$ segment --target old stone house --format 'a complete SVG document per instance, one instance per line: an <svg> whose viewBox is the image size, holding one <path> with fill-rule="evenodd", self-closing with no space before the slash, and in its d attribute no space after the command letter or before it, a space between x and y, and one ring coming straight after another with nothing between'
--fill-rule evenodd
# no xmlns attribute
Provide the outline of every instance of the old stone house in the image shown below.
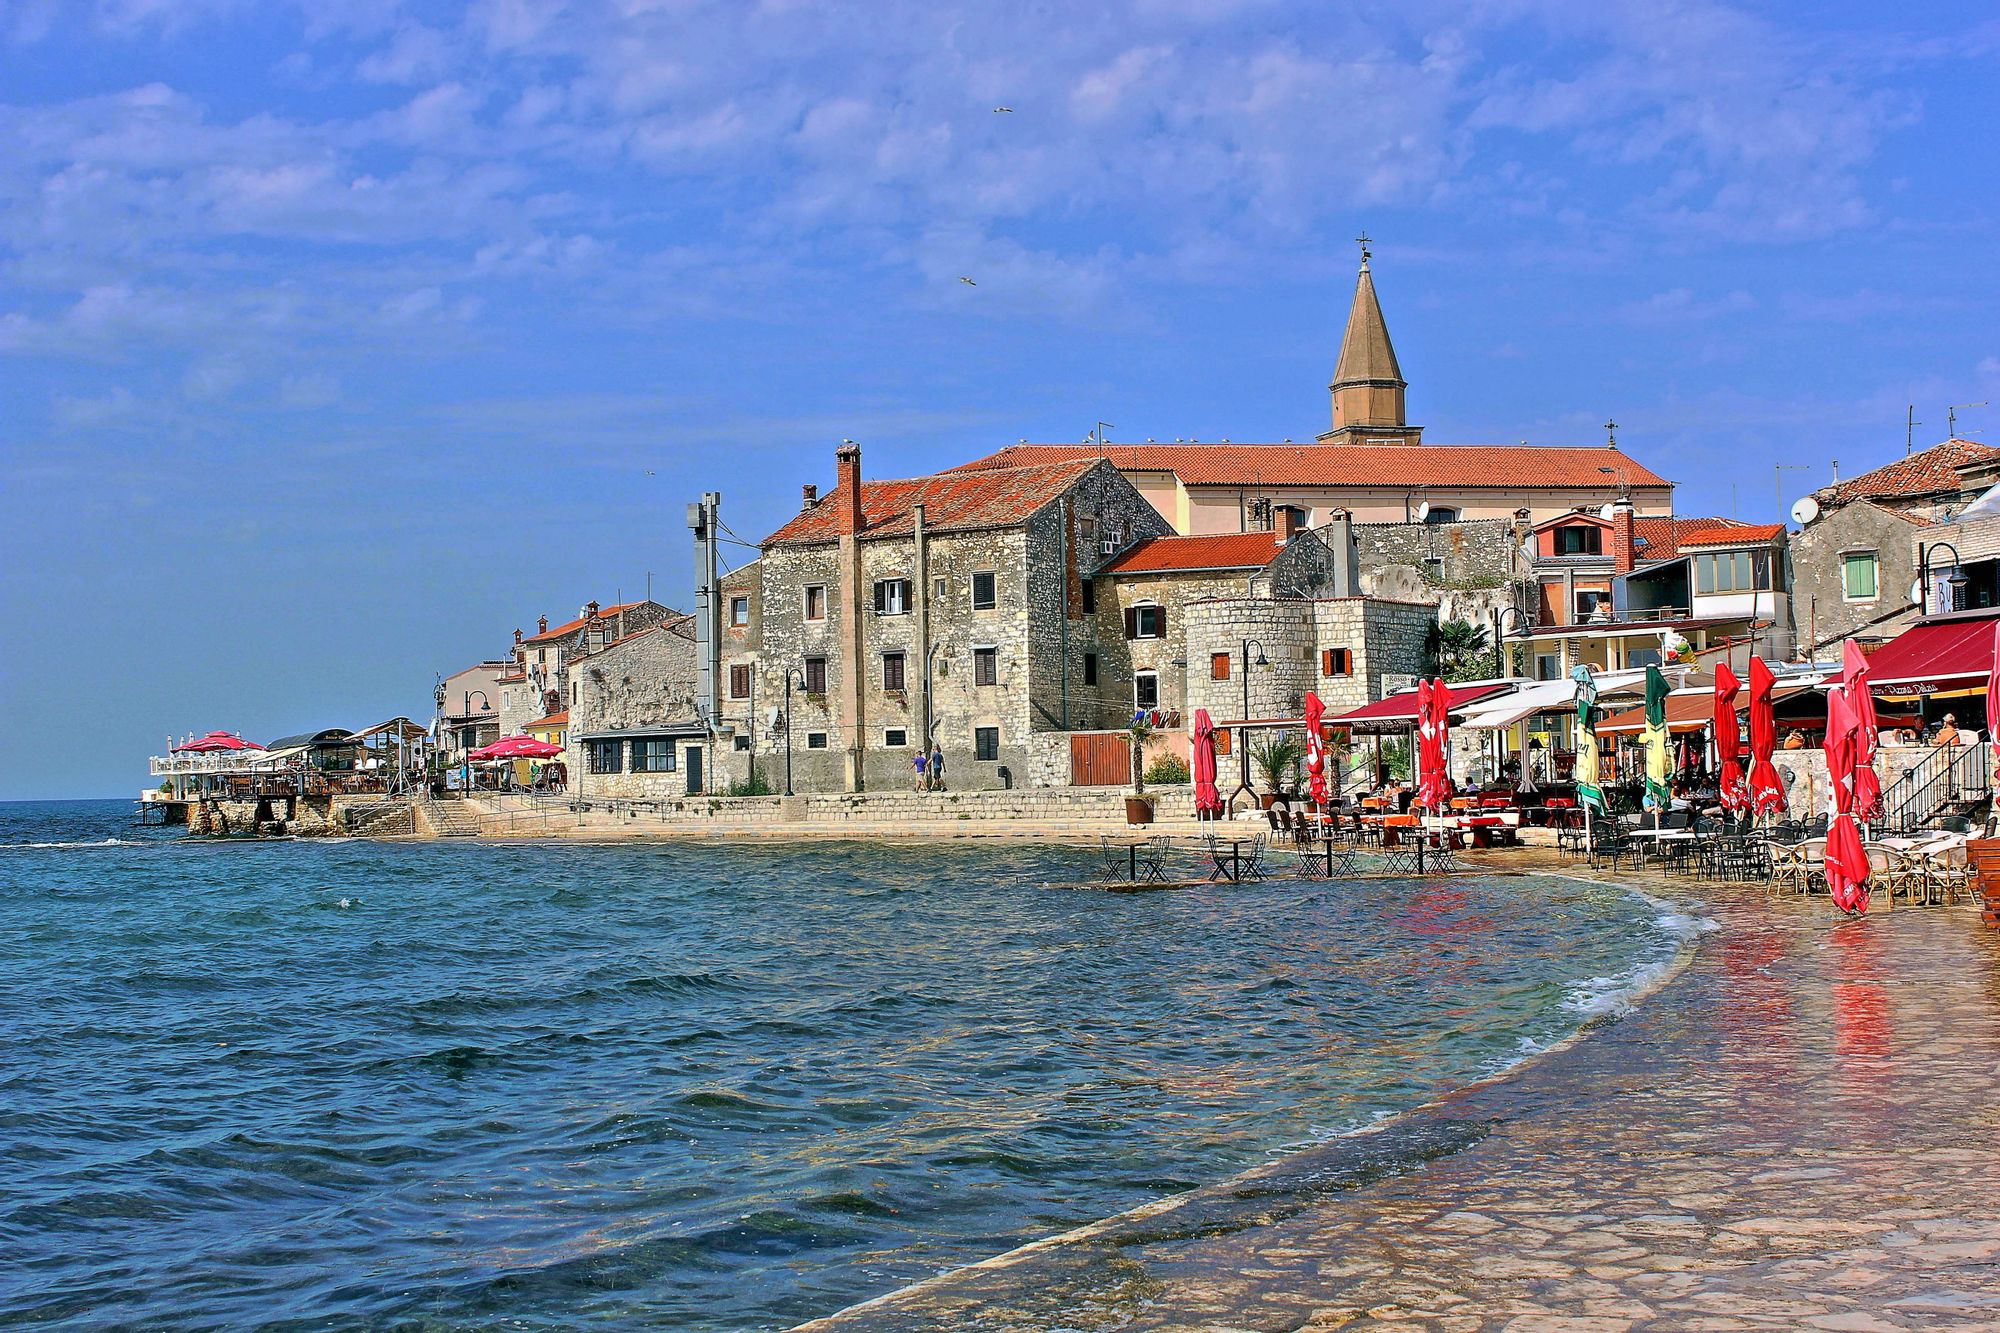
<svg viewBox="0 0 2000 1333"><path fill-rule="evenodd" d="M571 661L628 634L681 617L681 613L649 600L604 606L594 600L584 605L575 619L552 627L544 615L532 636L516 629L511 654L512 668L498 680L501 694L499 709L502 735L522 734L529 723L572 704L568 667Z"/></svg>
<svg viewBox="0 0 2000 1333"><path fill-rule="evenodd" d="M577 654L567 662L571 701L566 725L571 791L587 798L660 798L708 792L721 784L711 781L708 728L696 713L696 648L693 621L686 616L635 631Z"/></svg>

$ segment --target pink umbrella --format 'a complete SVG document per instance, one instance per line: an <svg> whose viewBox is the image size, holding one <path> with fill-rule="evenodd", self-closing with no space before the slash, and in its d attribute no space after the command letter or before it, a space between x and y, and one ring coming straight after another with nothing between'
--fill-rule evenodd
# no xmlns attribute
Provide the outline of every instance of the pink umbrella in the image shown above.
<svg viewBox="0 0 2000 1333"><path fill-rule="evenodd" d="M1992 660L1987 688L1987 723L1990 736L1995 746L1996 760L2000 760L2000 621L1996 621L1994 628Z"/></svg>
<svg viewBox="0 0 2000 1333"><path fill-rule="evenodd" d="M1219 815L1224 807L1216 782L1217 764L1212 718L1206 709L1196 709L1194 716L1194 724L1192 753L1195 790L1195 806L1198 815Z"/></svg>
<svg viewBox="0 0 2000 1333"><path fill-rule="evenodd" d="M215 731L173 749L175 753L204 753L228 751L262 750L266 748L222 731Z"/></svg>
<svg viewBox="0 0 2000 1333"><path fill-rule="evenodd" d="M502 738L470 752L467 757L474 761L482 761L500 759L543 759L555 757L563 753L563 747L522 735L516 735Z"/></svg>
<svg viewBox="0 0 2000 1333"><path fill-rule="evenodd" d="M1323 807L1328 801L1329 792L1326 771L1326 755L1322 733L1324 705L1316 693L1308 691L1304 700L1304 720L1307 734L1306 753L1306 766L1309 776L1308 793L1315 806Z"/></svg>
<svg viewBox="0 0 2000 1333"><path fill-rule="evenodd" d="M1713 725L1717 757L1721 806L1728 810L1739 811L1748 808L1751 800L1743 776L1741 760L1741 734L1735 703L1741 684L1727 663L1717 665L1715 674Z"/></svg>
<svg viewBox="0 0 2000 1333"><path fill-rule="evenodd" d="M1834 904L1846 913L1859 913L1867 910L1869 864L1853 814L1858 722L1844 687L1829 691L1826 752L1835 814L1829 827L1824 854L1824 872Z"/></svg>
<svg viewBox="0 0 2000 1333"><path fill-rule="evenodd" d="M1785 811L1787 803L1784 787L1777 774L1773 758L1776 745L1775 722L1772 703L1773 675L1761 658L1752 657L1749 666L1749 720L1751 765L1749 779L1752 808L1757 815Z"/></svg>
<svg viewBox="0 0 2000 1333"><path fill-rule="evenodd" d="M1873 766L1879 743L1879 725L1867 673L1866 657L1855 640L1849 639L1844 646L1842 685L1856 728L1854 762L1854 811L1859 820L1871 822L1880 818L1883 812L1882 790L1879 776Z"/></svg>

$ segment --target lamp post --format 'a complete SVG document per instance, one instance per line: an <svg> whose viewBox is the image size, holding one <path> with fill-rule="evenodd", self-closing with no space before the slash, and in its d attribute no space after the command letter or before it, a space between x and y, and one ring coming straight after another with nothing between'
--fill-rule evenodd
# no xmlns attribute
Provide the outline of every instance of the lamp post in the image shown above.
<svg viewBox="0 0 2000 1333"><path fill-rule="evenodd" d="M461 734L462 750L461 791L469 791L472 786L472 779L469 756L472 746L463 742L467 739ZM473 694L478 694L482 701L481 711L492 711L492 705L489 698L483 690L467 690L462 695L464 714L469 717L472 710L470 699ZM471 738L476 740L477 731L474 727Z"/></svg>
<svg viewBox="0 0 2000 1333"><path fill-rule="evenodd" d="M1960 569L1962 558L1956 546L1946 540L1927 543L1919 542L1919 605L1921 614L1929 616L1931 595L1929 558L1931 553L1942 547L1950 550L1953 558L1952 568L1953 572L1945 581L1952 591L1953 604L1945 610L1956 610L1957 593L1966 586L1967 581Z"/></svg>
<svg viewBox="0 0 2000 1333"><path fill-rule="evenodd" d="M1250 760L1247 723L1250 719L1250 701L1249 678L1252 662L1250 655L1252 647L1256 649L1255 667L1269 667L1264 647L1259 640L1245 639L1241 641L1243 667L1242 696L1243 727L1240 763L1240 779L1238 791L1249 791L1254 795L1254 789L1250 781Z"/></svg>
<svg viewBox="0 0 2000 1333"><path fill-rule="evenodd" d="M784 676L785 696L784 721L786 737L786 773L785 796L793 797L793 730L792 698L795 680L800 692L804 692L806 684L802 669L797 668L787 668Z"/></svg>
<svg viewBox="0 0 2000 1333"><path fill-rule="evenodd" d="M1522 637L1526 637L1528 624L1525 616L1518 607L1508 606L1497 609L1493 617L1493 630L1495 673L1497 678L1505 678L1509 672L1504 653L1504 639L1507 617L1512 616L1516 621L1516 633Z"/></svg>

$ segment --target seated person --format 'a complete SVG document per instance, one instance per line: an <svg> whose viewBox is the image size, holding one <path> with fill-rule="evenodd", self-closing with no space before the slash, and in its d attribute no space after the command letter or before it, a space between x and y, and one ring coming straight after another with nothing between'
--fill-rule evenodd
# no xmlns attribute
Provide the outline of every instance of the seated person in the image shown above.
<svg viewBox="0 0 2000 1333"><path fill-rule="evenodd" d="M1933 738L1933 744L1939 746L1960 744L1960 734L1955 723L1955 715L1947 712Z"/></svg>
<svg viewBox="0 0 2000 1333"><path fill-rule="evenodd" d="M1790 730L1784 743L1783 748L1787 750L1797 750L1806 748L1806 741L1802 730L1795 728Z"/></svg>

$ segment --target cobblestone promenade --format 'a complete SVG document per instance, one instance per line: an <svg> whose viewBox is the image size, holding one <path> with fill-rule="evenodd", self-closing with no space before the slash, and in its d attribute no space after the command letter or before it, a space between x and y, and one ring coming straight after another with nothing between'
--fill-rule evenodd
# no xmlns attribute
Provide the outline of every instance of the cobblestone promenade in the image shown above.
<svg viewBox="0 0 2000 1333"><path fill-rule="evenodd" d="M1625 1330L2000 1330L2000 937L1982 931L1972 910L1905 910L1838 927L1824 902L1767 904L1762 892L1699 889L1676 882L1654 890L1681 900L1708 893L1703 910L1720 923L1682 973L1632 1013L1505 1082L1471 1090L1378 1133L1335 1142L1233 1182L1171 1200L809 1326L825 1333L899 1333L904 1330L1506 1330L1510 1333L1621 1333Z"/></svg>

